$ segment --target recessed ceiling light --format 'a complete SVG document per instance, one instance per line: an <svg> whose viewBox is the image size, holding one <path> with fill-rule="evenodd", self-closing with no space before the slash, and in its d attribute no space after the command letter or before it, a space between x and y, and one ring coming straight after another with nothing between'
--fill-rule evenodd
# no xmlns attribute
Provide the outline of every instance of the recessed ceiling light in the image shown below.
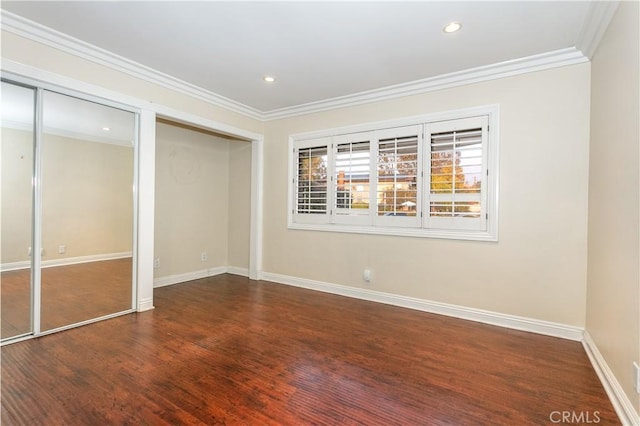
<svg viewBox="0 0 640 426"><path fill-rule="evenodd" d="M103 127L102 129L103 131L107 131L107 132L111 130L110 127Z"/></svg>
<svg viewBox="0 0 640 426"><path fill-rule="evenodd" d="M275 82L276 81L275 77L271 76L264 76L263 80L266 82L271 83Z"/></svg>
<svg viewBox="0 0 640 426"><path fill-rule="evenodd" d="M443 28L443 32L448 33L453 33L459 31L462 27L462 25L458 22L452 22L448 24Z"/></svg>

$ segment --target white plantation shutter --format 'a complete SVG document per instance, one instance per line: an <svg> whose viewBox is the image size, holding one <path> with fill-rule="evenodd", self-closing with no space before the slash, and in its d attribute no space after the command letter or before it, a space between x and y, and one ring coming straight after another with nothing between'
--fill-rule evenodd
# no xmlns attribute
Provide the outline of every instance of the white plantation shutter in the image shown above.
<svg viewBox="0 0 640 426"><path fill-rule="evenodd" d="M487 218L486 208L487 146L488 118L484 116L478 117L432 123L425 125L425 135L428 142L429 153L426 157L428 173L426 177L427 185L424 210L424 222L426 227L444 229L486 230Z"/></svg>
<svg viewBox="0 0 640 426"><path fill-rule="evenodd" d="M421 200L419 176L421 171L421 163L420 159L422 140L422 126L408 126L376 132L377 142L377 164L376 197L377 204L376 215L376 224L384 226L393 226L416 227L420 225L419 214L419 208Z"/></svg>
<svg viewBox="0 0 640 426"><path fill-rule="evenodd" d="M321 140L306 141L294 150L296 174L294 180L295 187L294 220L300 223L319 223L326 222L329 212L329 153L329 144L330 138L325 138Z"/></svg>
<svg viewBox="0 0 640 426"><path fill-rule="evenodd" d="M333 200L333 221L337 223L358 224L371 224L371 164L371 133L360 133L338 136L334 138L333 183Z"/></svg>
<svg viewBox="0 0 640 426"><path fill-rule="evenodd" d="M487 241L497 241L498 199L498 138L499 106L494 105L421 117L413 117L387 122L303 134L290 139L291 166L288 226L293 229L300 229Z"/></svg>

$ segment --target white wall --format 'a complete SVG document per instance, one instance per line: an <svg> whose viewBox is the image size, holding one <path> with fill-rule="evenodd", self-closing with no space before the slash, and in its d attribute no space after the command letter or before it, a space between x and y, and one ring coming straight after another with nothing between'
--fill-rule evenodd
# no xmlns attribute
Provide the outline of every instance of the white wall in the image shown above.
<svg viewBox="0 0 640 426"><path fill-rule="evenodd" d="M414 96L265 123L265 233L264 271L273 273L430 300L582 327L585 321L589 111L590 64L581 64ZM477 106L498 103L501 109L500 142L499 243L490 243L287 230L287 141L290 134L361 123ZM374 279L369 286L361 279L364 268L372 268Z"/></svg>
<svg viewBox="0 0 640 426"><path fill-rule="evenodd" d="M204 132L159 122L156 133L155 257L160 259L160 267L153 273L156 278L190 273L217 267L226 267L228 259L229 142L228 140ZM201 252L207 252L207 261L201 261Z"/></svg>
<svg viewBox="0 0 640 426"><path fill-rule="evenodd" d="M622 2L592 60L591 138L589 195L588 273L586 329L637 412L640 413L640 398L633 388L633 361L640 363L640 169L639 147L640 143L639 70L639 2Z"/></svg>

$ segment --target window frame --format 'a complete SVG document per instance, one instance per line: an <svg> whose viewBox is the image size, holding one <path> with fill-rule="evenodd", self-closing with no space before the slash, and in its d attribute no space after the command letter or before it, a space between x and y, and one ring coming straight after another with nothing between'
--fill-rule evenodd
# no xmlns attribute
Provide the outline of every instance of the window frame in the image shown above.
<svg viewBox="0 0 640 426"><path fill-rule="evenodd" d="M287 229L431 238L498 242L499 158L499 104L482 106L376 122L289 135ZM481 226L477 229L466 229L462 227L436 228L433 220L429 216L431 143L428 128L441 126L440 122L479 118L486 119L486 132L482 147L482 170L485 174L481 180ZM409 217L390 217L378 216L377 203L370 200L377 200L376 188L378 176L378 141L409 126L421 126L418 147L417 212L415 225ZM337 215L336 208L335 160L338 143L346 143L352 136L369 135L370 144L369 205L369 215ZM326 143L328 148L327 169L327 207L327 214L297 214L297 148L316 146L319 142Z"/></svg>

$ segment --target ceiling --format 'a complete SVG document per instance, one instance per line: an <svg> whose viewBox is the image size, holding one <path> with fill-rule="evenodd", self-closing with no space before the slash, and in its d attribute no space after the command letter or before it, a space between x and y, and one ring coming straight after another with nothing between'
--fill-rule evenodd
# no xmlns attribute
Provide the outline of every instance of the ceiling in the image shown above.
<svg viewBox="0 0 640 426"><path fill-rule="evenodd" d="M254 2L118 1L30 2L2 1L2 9L56 30L259 112L264 113L352 95L577 46L588 18L590 3L585 1L435 2ZM462 31L446 35L441 29L452 20L462 23ZM276 76L275 84L263 82L264 75Z"/></svg>

